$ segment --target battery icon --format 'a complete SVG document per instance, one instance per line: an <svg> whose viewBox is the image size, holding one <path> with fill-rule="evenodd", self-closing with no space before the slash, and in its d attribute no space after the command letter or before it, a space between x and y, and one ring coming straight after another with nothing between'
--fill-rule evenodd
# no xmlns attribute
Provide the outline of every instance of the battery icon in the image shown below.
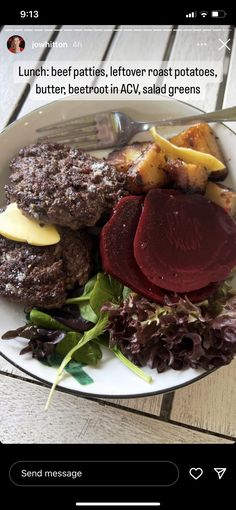
<svg viewBox="0 0 236 510"><path fill-rule="evenodd" d="M216 18L226 18L224 17L228 14L223 10L214 10L216 11L211 11L211 17Z"/></svg>

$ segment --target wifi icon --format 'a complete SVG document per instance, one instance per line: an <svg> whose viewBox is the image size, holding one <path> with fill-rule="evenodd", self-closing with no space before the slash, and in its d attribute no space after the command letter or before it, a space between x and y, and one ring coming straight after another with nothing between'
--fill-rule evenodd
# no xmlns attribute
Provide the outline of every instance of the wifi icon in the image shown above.
<svg viewBox="0 0 236 510"><path fill-rule="evenodd" d="M201 11L200 14L204 19L208 14L208 12L206 11Z"/></svg>

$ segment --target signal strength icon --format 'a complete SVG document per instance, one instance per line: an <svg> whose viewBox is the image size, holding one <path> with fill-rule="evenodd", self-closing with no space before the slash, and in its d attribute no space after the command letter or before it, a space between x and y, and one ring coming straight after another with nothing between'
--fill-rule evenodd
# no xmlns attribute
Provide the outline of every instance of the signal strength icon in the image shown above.
<svg viewBox="0 0 236 510"><path fill-rule="evenodd" d="M204 19L208 14L208 12L206 11L201 11L200 14Z"/></svg>
<svg viewBox="0 0 236 510"><path fill-rule="evenodd" d="M197 16L197 15L196 11L192 11L192 12L186 14L186 18L193 18Z"/></svg>

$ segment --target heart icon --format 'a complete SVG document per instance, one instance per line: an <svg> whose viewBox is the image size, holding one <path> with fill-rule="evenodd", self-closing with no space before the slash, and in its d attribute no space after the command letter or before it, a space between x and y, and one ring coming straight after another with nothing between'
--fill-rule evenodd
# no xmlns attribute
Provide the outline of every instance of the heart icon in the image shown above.
<svg viewBox="0 0 236 510"><path fill-rule="evenodd" d="M190 476L191 476L196 480L200 478L203 474L203 469L199 467L197 468L191 468L189 471Z"/></svg>

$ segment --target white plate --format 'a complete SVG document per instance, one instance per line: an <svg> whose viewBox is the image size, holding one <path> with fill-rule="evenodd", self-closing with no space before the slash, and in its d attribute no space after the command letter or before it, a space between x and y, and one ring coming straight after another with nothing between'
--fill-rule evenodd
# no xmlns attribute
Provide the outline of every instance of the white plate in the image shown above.
<svg viewBox="0 0 236 510"><path fill-rule="evenodd" d="M9 162L17 153L20 148L36 141L36 129L44 125L82 115L110 109L124 111L136 120L154 120L165 117L176 117L196 113L196 108L175 100L143 101L122 102L117 100L112 103L103 101L73 101L69 100L55 102L36 110L10 125L0 136L0 188L1 192L0 201L4 203L3 187L7 182L9 170ZM89 385L82 386L70 376L66 375L60 383L60 387L70 392L99 397L136 397L166 392L190 383L208 374L204 370L185 369L181 371L168 370L160 375L156 370L145 368L146 372L152 375L153 381L150 385L137 377L108 352L104 351L104 356L98 368L85 367L86 371L95 382ZM31 358L30 354L19 356L19 352L22 347L22 340L0 341L0 353L9 361L16 366L34 377L51 384L54 380L56 371ZM225 126L217 124L213 127L220 141L229 169L229 176L225 182L236 190L236 134ZM0 335L10 329L15 329L24 323L23 306L11 303L6 298L0 298ZM161 132L164 136L169 136L181 130L174 128L163 128ZM140 135L134 139L148 139L148 136Z"/></svg>

